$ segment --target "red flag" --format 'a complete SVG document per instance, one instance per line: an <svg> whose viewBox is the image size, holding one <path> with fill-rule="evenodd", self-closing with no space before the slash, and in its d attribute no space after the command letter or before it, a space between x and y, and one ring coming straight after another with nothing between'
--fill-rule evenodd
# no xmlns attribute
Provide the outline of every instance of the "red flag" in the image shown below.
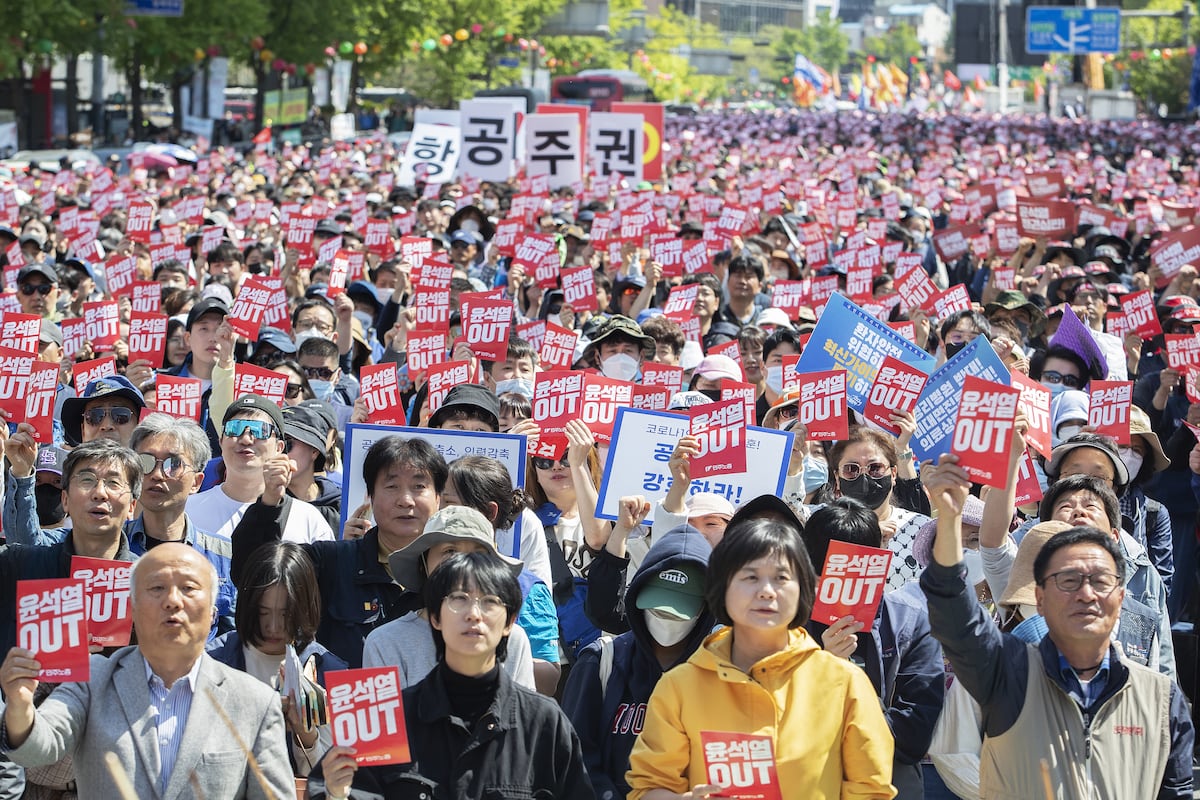
<svg viewBox="0 0 1200 800"><path fill-rule="evenodd" d="M271 126L267 126L254 136L251 143L258 144L265 144L270 142L272 138L272 131Z"/></svg>

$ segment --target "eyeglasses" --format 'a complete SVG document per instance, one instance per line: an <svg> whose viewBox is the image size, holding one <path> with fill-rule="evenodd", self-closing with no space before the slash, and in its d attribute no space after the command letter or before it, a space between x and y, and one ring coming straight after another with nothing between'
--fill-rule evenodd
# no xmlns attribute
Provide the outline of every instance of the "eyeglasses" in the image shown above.
<svg viewBox="0 0 1200 800"><path fill-rule="evenodd" d="M1074 593L1081 589L1085 581L1090 583L1095 593L1101 596L1107 596L1118 586L1120 582L1117 576L1111 573L1103 572L1088 574L1073 570L1054 573L1045 577L1042 582L1043 587L1046 581L1052 579L1057 589L1066 593Z"/></svg>
<svg viewBox="0 0 1200 800"><path fill-rule="evenodd" d="M335 370L325 367L302 367L303 372L308 379L330 380L334 374Z"/></svg>
<svg viewBox="0 0 1200 800"><path fill-rule="evenodd" d="M851 462L845 462L840 465L839 469L839 473L841 477L847 480L854 480L858 478L863 471L863 467L857 463ZM867 465L866 470L868 476L876 479L884 477L891 470L891 465L885 462L873 462Z"/></svg>
<svg viewBox="0 0 1200 800"><path fill-rule="evenodd" d="M120 495L130 491L130 486L122 480L109 478L101 478L90 472L81 472L71 477L69 483L85 492L94 491L98 486L102 486L106 493Z"/></svg>
<svg viewBox="0 0 1200 800"><path fill-rule="evenodd" d="M134 412L130 409L122 407L89 408L83 415L83 421L92 426L99 426L106 417L110 418L114 425L120 426L128 424L134 419Z"/></svg>
<svg viewBox="0 0 1200 800"><path fill-rule="evenodd" d="M297 332L312 330L317 330L326 333L332 332L335 327L331 324L322 322L312 319L297 320L294 327Z"/></svg>
<svg viewBox="0 0 1200 800"><path fill-rule="evenodd" d="M634 287L627 287L621 292L622 296L634 296L640 294L641 289Z"/></svg>
<svg viewBox="0 0 1200 800"><path fill-rule="evenodd" d="M150 476L156 468L161 467L165 477L172 479L179 477L185 469L192 468L180 456L172 454L164 458L156 458L153 454L139 453L138 457L143 473Z"/></svg>
<svg viewBox="0 0 1200 800"><path fill-rule="evenodd" d="M1080 378L1074 375L1065 375L1056 371L1044 371L1041 378L1043 382L1056 385L1061 384L1070 389L1078 389L1081 385Z"/></svg>
<svg viewBox="0 0 1200 800"><path fill-rule="evenodd" d="M53 285L49 284L35 284L25 283L20 286L20 290L23 295L31 296L36 293L45 296L49 295L54 289Z"/></svg>
<svg viewBox="0 0 1200 800"><path fill-rule="evenodd" d="M444 598L445 604L454 614L463 614L473 607L477 607L483 616L495 616L506 610L506 605L500 597L493 595L486 595L478 597L474 597L465 592L453 592Z"/></svg>
<svg viewBox="0 0 1200 800"><path fill-rule="evenodd" d="M784 419L792 419L798 416L798 404L789 404L791 405L784 406L779 409L779 416Z"/></svg>
<svg viewBox="0 0 1200 800"><path fill-rule="evenodd" d="M295 399L300 396L303 390L303 386L300 384L296 384L288 383L285 392L285 397L288 399Z"/></svg>
<svg viewBox="0 0 1200 800"><path fill-rule="evenodd" d="M249 431L255 440L265 440L277 435L278 429L271 423L259 420L249 419L230 419L224 425L224 435L233 438L240 438L245 432Z"/></svg>
<svg viewBox="0 0 1200 800"><path fill-rule="evenodd" d="M272 368L287 357L282 353L277 351L269 353L256 353L248 360L252 365L268 368Z"/></svg>
<svg viewBox="0 0 1200 800"><path fill-rule="evenodd" d="M533 465L536 469L547 470L553 469L556 463L565 468L569 466L568 461L568 456L564 454L557 462L551 458L536 457L532 458Z"/></svg>

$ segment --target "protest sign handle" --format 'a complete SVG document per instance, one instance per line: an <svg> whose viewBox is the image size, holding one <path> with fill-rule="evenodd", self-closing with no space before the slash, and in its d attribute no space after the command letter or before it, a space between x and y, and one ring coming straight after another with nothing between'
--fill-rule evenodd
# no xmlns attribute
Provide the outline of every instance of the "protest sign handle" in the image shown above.
<svg viewBox="0 0 1200 800"><path fill-rule="evenodd" d="M105 764L122 799L123 800L137 800L137 795L130 779L123 767L118 756L114 752L105 753Z"/></svg>
<svg viewBox="0 0 1200 800"><path fill-rule="evenodd" d="M965 470L958 465L958 456L944 453L940 458L938 465L923 476L924 484L932 506L936 514L937 529L932 550L933 559L940 565L950 567L960 564L963 559L962 530L962 512L971 483Z"/></svg>
<svg viewBox="0 0 1200 800"><path fill-rule="evenodd" d="M267 800L277 800L253 752L247 745L231 719L212 690L206 687L205 692L213 708L221 718L235 742L247 758L248 764Z"/></svg>
<svg viewBox="0 0 1200 800"><path fill-rule="evenodd" d="M1010 443L1005 488L989 487L985 498L979 533L981 547L1001 548L1009 532L1016 498L1018 469L1026 449L1025 433L1028 428L1028 422L1023 412L1019 411L1016 418Z"/></svg>

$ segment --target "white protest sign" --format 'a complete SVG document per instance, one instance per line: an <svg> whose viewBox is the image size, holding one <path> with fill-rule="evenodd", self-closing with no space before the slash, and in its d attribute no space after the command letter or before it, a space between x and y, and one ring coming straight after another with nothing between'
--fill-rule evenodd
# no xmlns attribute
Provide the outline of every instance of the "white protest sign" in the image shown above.
<svg viewBox="0 0 1200 800"><path fill-rule="evenodd" d="M516 137L516 116L511 104L481 100L465 100L460 103L461 118L462 150L459 166L460 173L478 178L484 181L506 181L512 176Z"/></svg>
<svg viewBox="0 0 1200 800"><path fill-rule="evenodd" d="M643 173L643 118L641 114L596 112L589 115L588 150L589 163L595 174L605 176L616 173L624 176L631 182L641 182Z"/></svg>
<svg viewBox="0 0 1200 800"><path fill-rule="evenodd" d="M401 186L412 186L420 178L428 183L442 184L450 181L454 174L459 155L459 141L460 133L458 127L422 123L415 126L412 137L408 142L398 181Z"/></svg>
<svg viewBox="0 0 1200 800"><path fill-rule="evenodd" d="M531 177L545 174L548 179L548 187L552 190L572 185L582 179L582 151L580 139L579 118L574 114L530 114L525 121L526 145L526 174Z"/></svg>
<svg viewBox="0 0 1200 800"><path fill-rule="evenodd" d="M653 505L645 521L652 525L654 504L666 496L671 480L668 462L679 438L689 432L689 417L664 412L621 407L617 413L598 499L596 517L611 520L618 519L619 499L624 496L642 495ZM794 434L749 425L746 429L747 471L708 479L696 479L691 482L689 494L705 492L723 495L736 507L764 493L782 495Z"/></svg>

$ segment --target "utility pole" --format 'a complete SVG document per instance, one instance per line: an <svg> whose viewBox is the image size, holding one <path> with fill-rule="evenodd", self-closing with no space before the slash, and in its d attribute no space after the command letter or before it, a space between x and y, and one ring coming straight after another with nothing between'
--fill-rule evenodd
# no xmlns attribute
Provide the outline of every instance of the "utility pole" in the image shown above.
<svg viewBox="0 0 1200 800"><path fill-rule="evenodd" d="M1008 95L1009 81L1007 55L1009 43L1007 20L1007 0L998 0L999 15L997 28L999 40L997 72L1000 112L1003 116L1008 113Z"/></svg>
<svg viewBox="0 0 1200 800"><path fill-rule="evenodd" d="M97 30L97 44L92 56L92 81L91 104L92 147L98 146L103 139L105 95L104 90L104 56L105 20L103 14L96 14Z"/></svg>

